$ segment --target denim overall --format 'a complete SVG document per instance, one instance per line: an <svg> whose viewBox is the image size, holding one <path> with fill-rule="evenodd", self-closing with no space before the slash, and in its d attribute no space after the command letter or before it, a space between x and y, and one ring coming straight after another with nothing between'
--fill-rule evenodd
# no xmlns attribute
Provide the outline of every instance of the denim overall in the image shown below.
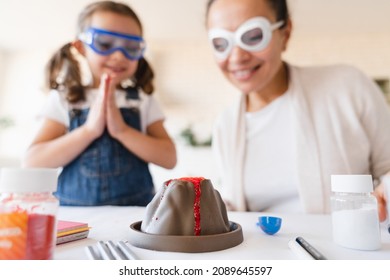
<svg viewBox="0 0 390 280"><path fill-rule="evenodd" d="M103 135L90 144L79 156L63 168L58 180L58 190L56 194L58 196L61 205L83 206L104 205L130 205L145 206L150 202L154 195L154 190L152 178L148 168L148 164L126 149L121 143L110 136L106 129ZM121 113L125 122L130 126L140 131L140 114L138 108L120 108ZM89 109L73 109L69 111L70 121L69 131L73 130L85 123L88 115ZM134 89L128 89L126 99L135 99L139 100L138 92Z"/></svg>

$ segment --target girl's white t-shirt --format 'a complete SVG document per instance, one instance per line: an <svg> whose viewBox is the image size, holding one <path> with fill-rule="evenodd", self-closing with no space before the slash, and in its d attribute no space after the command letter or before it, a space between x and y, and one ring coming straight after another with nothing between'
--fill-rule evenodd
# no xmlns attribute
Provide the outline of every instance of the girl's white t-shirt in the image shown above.
<svg viewBox="0 0 390 280"><path fill-rule="evenodd" d="M295 139L293 124L293 113L289 99L289 91L277 98L264 108L258 111L246 113L246 153L244 161L244 181L245 193L248 207L250 211L289 212L303 212L298 193L298 179L297 175Z"/></svg>
<svg viewBox="0 0 390 280"><path fill-rule="evenodd" d="M99 93L99 89L88 89L86 92L86 100L73 104L69 104L65 98L65 94L56 90L51 90L44 106L39 115L39 117L48 118L63 124L68 128L70 123L69 116L69 109L82 109L89 108ZM161 108L155 98L140 91L140 99L138 100L126 99L126 94L124 90L117 89L115 93L116 101L118 107L123 108L138 107L140 111L141 127L141 131L145 134L147 126L157 121L164 120L165 118Z"/></svg>

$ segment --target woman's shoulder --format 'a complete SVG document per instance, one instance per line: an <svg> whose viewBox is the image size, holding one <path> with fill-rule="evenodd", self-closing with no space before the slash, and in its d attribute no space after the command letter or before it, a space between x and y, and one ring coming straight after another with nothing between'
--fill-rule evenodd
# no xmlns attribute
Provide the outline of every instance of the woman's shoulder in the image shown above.
<svg viewBox="0 0 390 280"><path fill-rule="evenodd" d="M347 79L347 80L354 79L358 80L363 79L369 78L363 71L356 67L352 65L346 64L334 64L332 65L327 65L305 66L290 66L290 69L299 75L300 77L305 78L317 80L321 79L324 80L331 80L336 79L334 80Z"/></svg>
<svg viewBox="0 0 390 280"><path fill-rule="evenodd" d="M346 103L351 103L351 100L357 101L360 100L362 104L372 98L373 92L377 91L374 81L366 73L354 66L346 64L336 64L338 65L314 66L307 66L303 67L295 66L291 67L293 79L293 83L298 84L297 88L308 97L310 96L318 100L318 98L328 98L333 97L340 101L344 99Z"/></svg>

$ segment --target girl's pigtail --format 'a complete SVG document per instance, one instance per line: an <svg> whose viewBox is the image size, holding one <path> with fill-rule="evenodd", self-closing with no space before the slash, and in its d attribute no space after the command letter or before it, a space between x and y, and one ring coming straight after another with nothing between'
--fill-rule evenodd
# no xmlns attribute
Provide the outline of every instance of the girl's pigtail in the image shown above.
<svg viewBox="0 0 390 280"><path fill-rule="evenodd" d="M61 48L58 52L53 55L49 61L47 68L49 88L67 92L66 93L67 100L71 103L75 103L82 100L85 100L84 88L82 84L81 72L80 70L79 63L72 53L72 44L68 43Z"/></svg>
<svg viewBox="0 0 390 280"><path fill-rule="evenodd" d="M138 62L138 67L135 74L135 86L136 88L140 88L147 94L152 94L154 90L154 87L152 82L154 77L154 73L151 67L145 58L142 57Z"/></svg>

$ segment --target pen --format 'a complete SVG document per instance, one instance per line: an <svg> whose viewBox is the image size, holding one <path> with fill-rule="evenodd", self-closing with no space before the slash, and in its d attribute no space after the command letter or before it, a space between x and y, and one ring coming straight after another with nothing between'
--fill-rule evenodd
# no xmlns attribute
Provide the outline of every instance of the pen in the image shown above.
<svg viewBox="0 0 390 280"><path fill-rule="evenodd" d="M293 251L298 258L304 260L314 260L314 258L302 247L294 240L289 240L288 244L289 248Z"/></svg>
<svg viewBox="0 0 390 280"><path fill-rule="evenodd" d="M304 249L316 260L326 260L326 258L316 249L305 240L301 237L298 237L295 239L298 244Z"/></svg>

